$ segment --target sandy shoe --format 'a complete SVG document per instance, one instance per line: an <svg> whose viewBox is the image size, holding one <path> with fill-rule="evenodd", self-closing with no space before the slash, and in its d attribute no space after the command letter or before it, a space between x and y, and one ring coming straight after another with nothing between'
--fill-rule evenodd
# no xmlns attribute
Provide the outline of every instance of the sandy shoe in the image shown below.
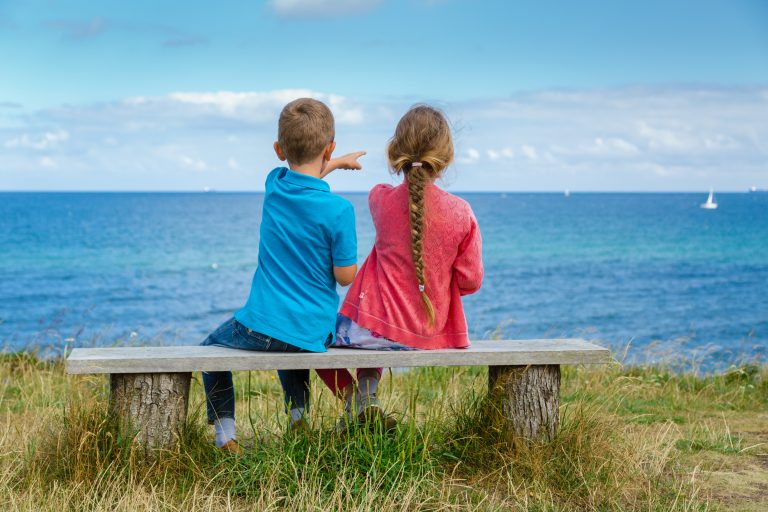
<svg viewBox="0 0 768 512"><path fill-rule="evenodd" d="M348 413L344 413L336 422L332 430L331 431L331 435L341 437L346 436L355 425L355 421L354 416L352 416Z"/></svg>
<svg viewBox="0 0 768 512"><path fill-rule="evenodd" d="M219 448L223 452L233 455L238 455L238 456L243 454L243 449L240 445L236 439L231 439Z"/></svg>
<svg viewBox="0 0 768 512"><path fill-rule="evenodd" d="M288 430L288 434L294 435L299 434L308 435L312 433L312 431L308 423L304 418L301 418L296 421L290 424Z"/></svg>
<svg viewBox="0 0 768 512"><path fill-rule="evenodd" d="M372 404L362 409L358 416L358 422L371 428L375 428L377 425L381 425L385 431L389 431L394 430L397 426L397 421L393 416L386 414L378 404Z"/></svg>

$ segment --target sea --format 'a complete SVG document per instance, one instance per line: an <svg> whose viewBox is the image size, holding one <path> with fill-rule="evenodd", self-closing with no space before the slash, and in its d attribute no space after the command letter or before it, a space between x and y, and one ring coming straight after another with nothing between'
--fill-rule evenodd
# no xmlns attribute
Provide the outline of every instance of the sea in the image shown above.
<svg viewBox="0 0 768 512"><path fill-rule="evenodd" d="M580 337L611 347L617 360L626 364L688 365L705 371L765 359L768 354L768 193L716 193L717 210L700 209L707 193L483 193L459 194L471 204L482 230L485 277L481 291L463 299L472 339L495 338L502 339ZM257 260L262 193L0 193L0 342L7 352L30 350L46 357L60 355L72 347L85 346L197 344L245 302ZM364 193L343 194L356 208L360 262L367 256L375 236Z"/></svg>

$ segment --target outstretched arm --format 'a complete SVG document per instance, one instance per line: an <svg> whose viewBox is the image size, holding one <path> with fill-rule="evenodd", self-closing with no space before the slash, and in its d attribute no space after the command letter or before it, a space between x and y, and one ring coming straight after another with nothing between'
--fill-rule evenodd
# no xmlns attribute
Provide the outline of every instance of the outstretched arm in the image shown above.
<svg viewBox="0 0 768 512"><path fill-rule="evenodd" d="M365 150L356 152L350 153L337 158L333 158L327 162L320 175L320 178L323 178L335 170L339 169L352 170L362 170L362 164L357 160L366 154Z"/></svg>

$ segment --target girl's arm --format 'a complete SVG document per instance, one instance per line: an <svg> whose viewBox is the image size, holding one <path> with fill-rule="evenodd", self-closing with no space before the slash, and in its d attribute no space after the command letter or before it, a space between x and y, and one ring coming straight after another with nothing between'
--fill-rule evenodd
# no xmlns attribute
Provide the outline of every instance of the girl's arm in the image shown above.
<svg viewBox="0 0 768 512"><path fill-rule="evenodd" d="M482 259L482 241L478 225L474 216L470 211L470 218L471 224L468 232L459 247L457 256L453 266L454 274L462 296L474 293L481 287L484 271Z"/></svg>

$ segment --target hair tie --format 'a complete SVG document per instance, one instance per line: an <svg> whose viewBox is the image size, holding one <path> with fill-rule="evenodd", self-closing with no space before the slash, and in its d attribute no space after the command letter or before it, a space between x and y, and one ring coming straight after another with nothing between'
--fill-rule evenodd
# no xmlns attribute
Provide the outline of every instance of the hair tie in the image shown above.
<svg viewBox="0 0 768 512"><path fill-rule="evenodd" d="M416 162L412 162L411 165L412 168L417 167L422 167L422 162L418 161Z"/></svg>
<svg viewBox="0 0 768 512"><path fill-rule="evenodd" d="M425 285L421 283L419 283L418 288L419 288L419 292L422 293L425 291Z"/></svg>

